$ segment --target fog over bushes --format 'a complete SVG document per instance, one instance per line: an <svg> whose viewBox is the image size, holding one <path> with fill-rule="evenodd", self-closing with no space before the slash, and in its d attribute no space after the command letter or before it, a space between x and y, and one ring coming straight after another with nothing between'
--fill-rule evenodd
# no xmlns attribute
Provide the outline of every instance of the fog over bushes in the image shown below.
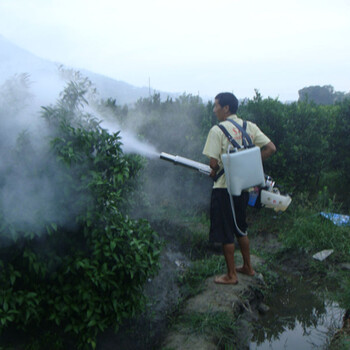
<svg viewBox="0 0 350 350"><path fill-rule="evenodd" d="M119 133L110 133L100 126L100 122L89 103L95 93L93 88L88 80L77 74L65 86L54 104L43 106L39 113L31 113L32 107L28 77L16 76L1 87L1 120L4 124L1 153L3 160L0 169L0 268L0 321L3 332L25 330L28 339L24 341L35 349L48 348L48 338L51 348L68 348L64 344L67 339L75 344L74 348L95 348L97 335L108 328L117 328L126 319L143 310L146 301L142 291L143 285L157 271L161 242L146 220L133 220L128 216L132 195L137 185L137 178L142 165L141 157L123 154Z"/></svg>

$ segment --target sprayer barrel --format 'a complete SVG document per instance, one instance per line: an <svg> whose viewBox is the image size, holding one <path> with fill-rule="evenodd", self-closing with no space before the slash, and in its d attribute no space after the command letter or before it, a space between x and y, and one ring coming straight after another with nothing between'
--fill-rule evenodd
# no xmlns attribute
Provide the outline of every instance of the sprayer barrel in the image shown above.
<svg viewBox="0 0 350 350"><path fill-rule="evenodd" d="M160 159L161 159L173 162L174 164L176 157L176 156L163 152L160 155Z"/></svg>
<svg viewBox="0 0 350 350"><path fill-rule="evenodd" d="M197 170L202 173L208 175L210 175L211 170L209 166L205 164L188 159L180 156L176 156L162 152L160 155L160 159L166 160L171 162L175 164L175 165L179 165L193 169Z"/></svg>

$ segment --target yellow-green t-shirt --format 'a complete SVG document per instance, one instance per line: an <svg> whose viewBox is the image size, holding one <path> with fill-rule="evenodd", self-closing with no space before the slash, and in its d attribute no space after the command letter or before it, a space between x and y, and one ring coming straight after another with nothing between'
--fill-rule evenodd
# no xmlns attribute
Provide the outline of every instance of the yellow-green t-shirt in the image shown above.
<svg viewBox="0 0 350 350"><path fill-rule="evenodd" d="M219 173L223 167L221 155L227 152L229 145L231 145L229 141L221 129L215 124L210 130L202 153L210 158L214 158L218 160L219 170L216 172ZM257 125L247 120L247 125L246 130L250 137L253 143L260 148L264 146L270 142L270 139L259 129ZM224 121L220 122L233 137L238 144L242 145L242 134L230 121ZM223 174L214 184L213 188L227 188L225 174ZM243 120L237 117L237 115L232 115L227 118L233 120L243 127Z"/></svg>

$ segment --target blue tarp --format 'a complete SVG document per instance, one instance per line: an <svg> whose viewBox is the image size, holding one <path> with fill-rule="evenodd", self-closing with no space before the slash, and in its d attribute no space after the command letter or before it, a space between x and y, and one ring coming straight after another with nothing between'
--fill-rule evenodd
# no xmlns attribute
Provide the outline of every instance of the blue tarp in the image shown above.
<svg viewBox="0 0 350 350"><path fill-rule="evenodd" d="M327 219L331 220L335 225L340 226L350 226L350 216L340 214L332 213L320 212L321 216L325 217Z"/></svg>

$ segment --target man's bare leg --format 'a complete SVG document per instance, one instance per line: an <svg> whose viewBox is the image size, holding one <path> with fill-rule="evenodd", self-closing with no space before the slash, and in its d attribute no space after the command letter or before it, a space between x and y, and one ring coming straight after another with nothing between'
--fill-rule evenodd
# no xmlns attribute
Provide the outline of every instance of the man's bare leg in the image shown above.
<svg viewBox="0 0 350 350"><path fill-rule="evenodd" d="M227 268L227 274L225 275L220 276L216 277L214 281L215 283L224 284L236 284L238 283L238 279L236 273L234 258L234 251L235 249L234 244L223 244L223 251Z"/></svg>
<svg viewBox="0 0 350 350"><path fill-rule="evenodd" d="M249 240L247 236L242 236L244 237L239 237L238 240L243 259L243 266L237 268L236 271L250 276L254 276L255 272L251 264L250 253L250 247Z"/></svg>

